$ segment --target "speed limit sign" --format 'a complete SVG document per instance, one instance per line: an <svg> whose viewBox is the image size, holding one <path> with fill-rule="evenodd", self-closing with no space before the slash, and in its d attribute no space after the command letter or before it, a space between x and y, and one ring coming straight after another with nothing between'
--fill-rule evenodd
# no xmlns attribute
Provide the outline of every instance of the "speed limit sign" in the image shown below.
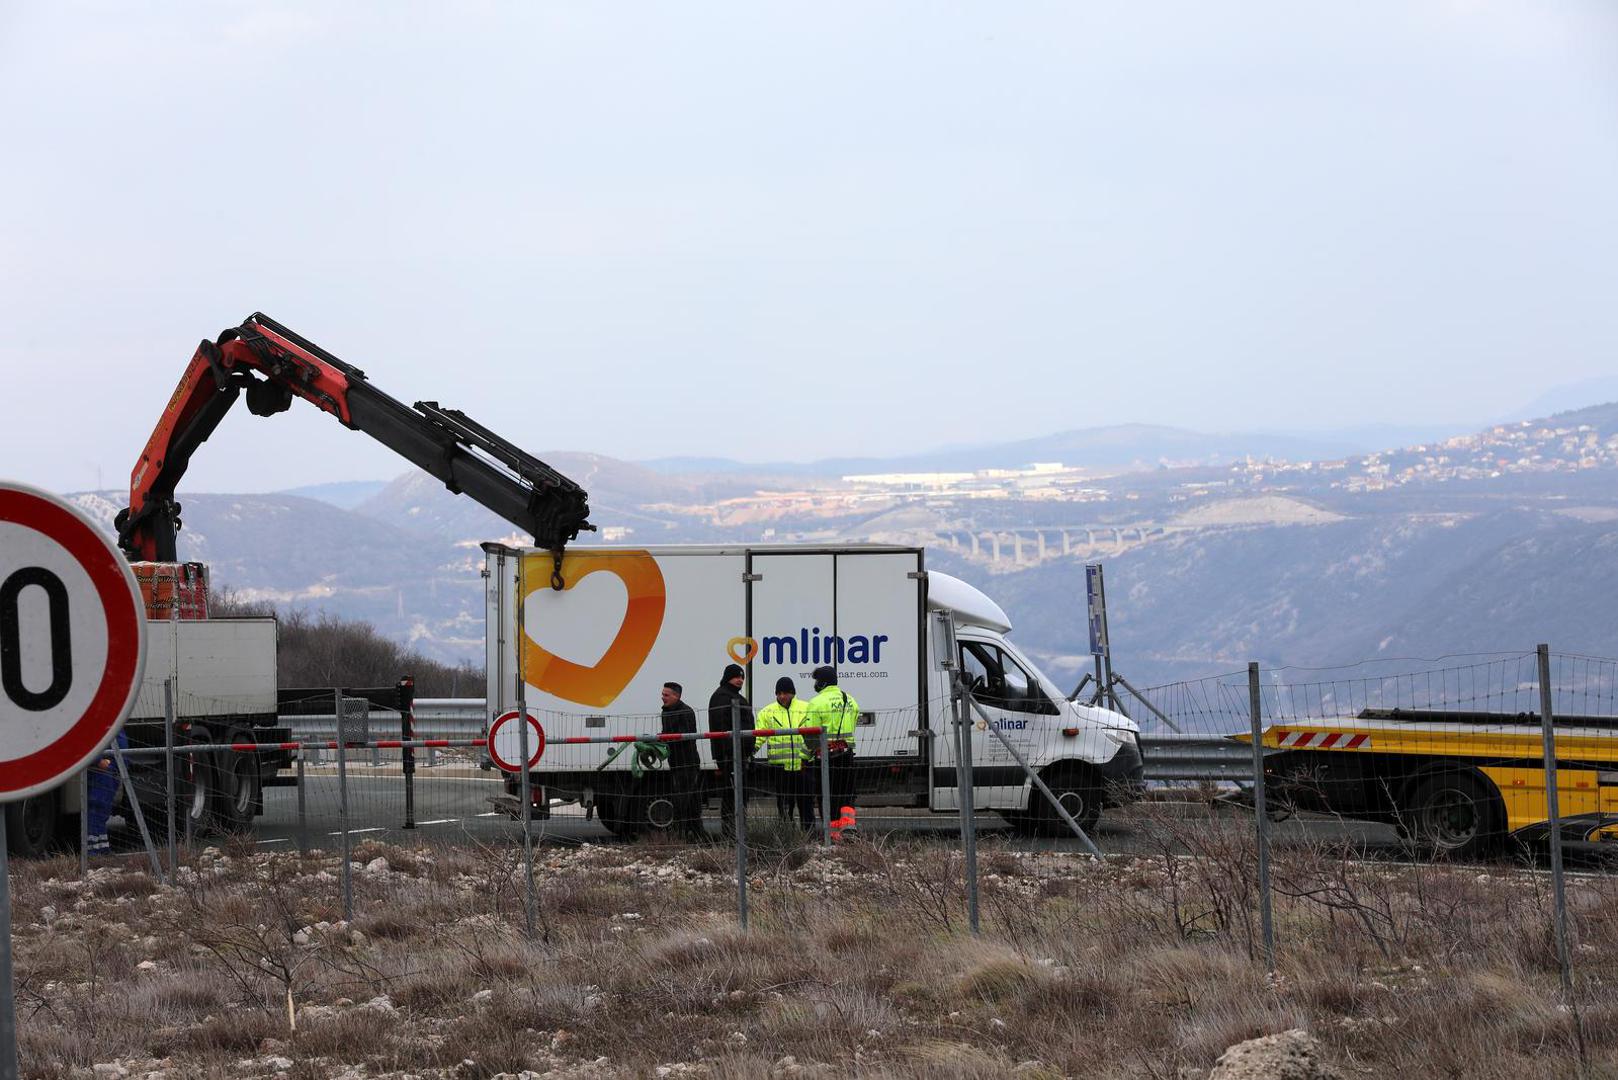
<svg viewBox="0 0 1618 1080"><path fill-rule="evenodd" d="M117 549L81 512L55 496L21 484L0 481L0 802L19 800L48 789L87 765L110 741L129 714L141 684L145 654L145 609L131 570Z"/></svg>

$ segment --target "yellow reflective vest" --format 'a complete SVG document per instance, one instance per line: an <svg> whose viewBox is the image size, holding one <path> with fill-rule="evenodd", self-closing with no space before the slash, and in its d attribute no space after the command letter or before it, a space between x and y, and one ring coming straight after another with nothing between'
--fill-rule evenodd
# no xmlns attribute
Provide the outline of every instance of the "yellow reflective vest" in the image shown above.
<svg viewBox="0 0 1618 1080"><path fill-rule="evenodd" d="M824 728L828 741L844 741L849 749L853 749L855 741L855 728L859 714L859 707L856 700L840 688L834 685L827 687L818 693L808 706L808 726L818 726Z"/></svg>
<svg viewBox="0 0 1618 1080"><path fill-rule="evenodd" d="M756 714L756 727L761 732L758 743L769 764L779 766L789 771L801 770L807 755L804 737L799 734L763 735L764 729L792 729L808 726L809 705L800 698L794 697L789 707L784 707L774 700Z"/></svg>

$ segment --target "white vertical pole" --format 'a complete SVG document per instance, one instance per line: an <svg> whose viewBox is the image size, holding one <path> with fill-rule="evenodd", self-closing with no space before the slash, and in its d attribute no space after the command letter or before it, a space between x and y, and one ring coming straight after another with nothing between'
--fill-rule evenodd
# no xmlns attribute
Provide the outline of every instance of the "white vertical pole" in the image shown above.
<svg viewBox="0 0 1618 1080"><path fill-rule="evenodd" d="M529 768L530 747L528 717L526 706L526 677L524 653L526 587L526 557L519 552L517 583L517 681L516 690L521 768L519 782L525 880L525 927L527 936L532 939L535 922L535 887L533 870L531 825L532 809L531 779Z"/></svg>

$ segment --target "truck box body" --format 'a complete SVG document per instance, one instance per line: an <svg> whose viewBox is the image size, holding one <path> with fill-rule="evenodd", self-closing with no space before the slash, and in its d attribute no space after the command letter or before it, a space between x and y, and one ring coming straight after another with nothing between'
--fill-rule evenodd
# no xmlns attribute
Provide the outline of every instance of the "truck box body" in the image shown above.
<svg viewBox="0 0 1618 1080"><path fill-rule="evenodd" d="M220 715L277 715L277 621L273 618L245 618L237 619L177 619L148 622L146 666L142 686L129 723L160 722L164 719L164 680L174 678L176 713L181 720Z"/></svg>
<svg viewBox="0 0 1618 1080"><path fill-rule="evenodd" d="M562 592L551 588L552 557L546 551L489 555L489 704L495 715L516 708L518 675L526 679L526 707L541 718L548 736L657 732L663 682L678 681L706 731L706 703L728 663L739 662L749 674L744 692L760 706L770 701L779 676L791 676L805 701L813 696L812 671L823 663L836 663L842 686L861 704L860 738L900 756L916 756L917 705L926 699L922 651L924 608L921 552L917 549L877 548L848 551L727 547L683 547L656 549L572 548L564 558ZM547 767L595 767L609 749L595 746L557 747L544 755ZM518 578L527 594L522 603L526 635L517 624ZM705 764L713 759L706 743L698 749Z"/></svg>
<svg viewBox="0 0 1618 1080"><path fill-rule="evenodd" d="M551 552L486 545L488 711L491 719L524 703L546 731L546 749L533 777L554 797L585 801L605 791L626 791L631 754L608 760L610 745L556 745L562 737L659 733L660 690L666 681L679 682L702 730L708 730L707 702L728 663L743 665L746 695L756 709L771 702L778 677L789 676L804 701L815 695L811 672L824 663L836 666L840 686L860 704L855 743L863 803L956 809L956 740L952 724L951 675L938 661L928 612L947 612L959 644L951 663L979 678L972 741L978 806L1016 813L1030 808L1030 778L993 730L1004 735L1036 770L1090 777L1093 790L1104 779L1139 783L1138 729L1126 716L1070 701L1004 638L1011 624L996 604L964 582L927 570L920 548L873 545L801 546L577 547L566 552L559 570L564 588L553 589ZM702 741L697 752L704 767L713 765L711 744Z"/></svg>

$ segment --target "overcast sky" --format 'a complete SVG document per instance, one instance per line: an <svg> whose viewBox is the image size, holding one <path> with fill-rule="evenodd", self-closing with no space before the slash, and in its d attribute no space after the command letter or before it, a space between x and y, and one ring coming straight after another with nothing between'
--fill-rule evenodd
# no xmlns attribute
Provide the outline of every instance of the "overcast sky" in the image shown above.
<svg viewBox="0 0 1618 1080"><path fill-rule="evenodd" d="M5 372L0 474L63 490L122 485L196 344L260 308L362 368L387 393L459 407L531 450L588 450L629 458L701 453L761 461L890 452L1131 420L1212 430L1337 428L1373 422L1464 421L1506 413L1550 387L1618 370L1618 3L1551 2L840 4L144 4L110 1L0 4L0 367ZM234 413L196 459L184 490L250 490L397 475L404 463L301 403L270 421Z"/></svg>

